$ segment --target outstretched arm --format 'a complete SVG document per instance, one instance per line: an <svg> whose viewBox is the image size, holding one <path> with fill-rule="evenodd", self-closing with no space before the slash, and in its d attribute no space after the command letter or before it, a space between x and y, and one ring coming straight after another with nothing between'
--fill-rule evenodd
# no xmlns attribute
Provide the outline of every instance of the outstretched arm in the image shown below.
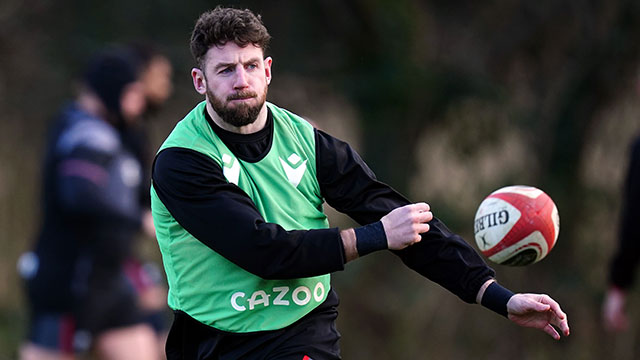
<svg viewBox="0 0 640 360"><path fill-rule="evenodd" d="M474 301L508 318L519 325L543 329L555 338L560 337L552 326L558 326L564 335L568 335L569 331L567 318L554 300L545 295L525 294L514 294L496 283L493 278L495 274L475 251L460 237L449 231L446 226L432 215L427 204L430 219L424 225L429 226L418 230L415 241L409 247L395 248L391 247L407 266L448 289L465 301L470 303ZM338 210L347 214L362 225L382 219L387 237L396 232L385 222L399 214L399 208L408 211L411 207L408 200L387 185L378 181L373 173L355 151L347 144L317 129L316 134L316 143L318 154L318 177L324 196L328 203ZM357 254L352 246L344 246L352 249L351 254ZM358 241L354 235L352 242Z"/></svg>

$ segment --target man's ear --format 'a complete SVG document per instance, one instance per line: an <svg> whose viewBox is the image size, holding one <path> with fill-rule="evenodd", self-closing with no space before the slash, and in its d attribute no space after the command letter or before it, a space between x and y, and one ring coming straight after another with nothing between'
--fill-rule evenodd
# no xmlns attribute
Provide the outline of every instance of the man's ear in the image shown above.
<svg viewBox="0 0 640 360"><path fill-rule="evenodd" d="M271 67L272 65L272 58L270 57L268 57L264 59L264 63L265 75L267 84L270 84L272 77Z"/></svg>
<svg viewBox="0 0 640 360"><path fill-rule="evenodd" d="M197 68L193 68L191 71L191 74L193 82L194 87L197 92L202 95L206 94L207 85L206 87L206 79L202 70Z"/></svg>

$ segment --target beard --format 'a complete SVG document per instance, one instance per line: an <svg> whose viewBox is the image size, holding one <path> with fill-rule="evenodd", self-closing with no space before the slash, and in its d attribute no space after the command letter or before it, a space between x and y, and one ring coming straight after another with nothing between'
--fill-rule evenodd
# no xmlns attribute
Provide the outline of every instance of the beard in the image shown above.
<svg viewBox="0 0 640 360"><path fill-rule="evenodd" d="M252 91L240 91L229 96L224 100L217 97L207 88L206 94L210 100L213 109L223 121L235 127L241 127L251 124L256 121L257 117L266 101L267 89L266 85L262 94ZM232 100L243 99L247 98L256 98L258 101L256 105L252 106L246 103L242 103L232 106L228 105Z"/></svg>

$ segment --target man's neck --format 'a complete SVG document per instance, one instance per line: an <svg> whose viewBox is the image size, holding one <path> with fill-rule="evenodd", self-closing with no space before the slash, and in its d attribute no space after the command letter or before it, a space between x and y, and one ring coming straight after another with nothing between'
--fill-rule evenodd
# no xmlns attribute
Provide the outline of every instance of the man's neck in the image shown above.
<svg viewBox="0 0 640 360"><path fill-rule="evenodd" d="M265 102L256 119L253 123L239 127L234 126L222 120L212 107L208 100L206 104L206 109L213 122L221 128L227 131L240 134L251 134L257 132L261 130L265 127L267 119L268 112L267 107Z"/></svg>

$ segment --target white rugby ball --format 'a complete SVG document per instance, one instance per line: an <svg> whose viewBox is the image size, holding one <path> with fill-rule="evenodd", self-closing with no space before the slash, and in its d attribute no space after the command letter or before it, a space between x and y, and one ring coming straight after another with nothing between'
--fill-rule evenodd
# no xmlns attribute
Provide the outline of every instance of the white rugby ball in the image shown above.
<svg viewBox="0 0 640 360"><path fill-rule="evenodd" d="M475 240L480 251L489 259L498 264L514 266L523 266L538 262L546 256L554 246L558 237L559 229L559 217L557 208L552 199L540 189L528 186L517 185L502 188L495 191L485 198L480 205L475 216L474 228Z"/></svg>

